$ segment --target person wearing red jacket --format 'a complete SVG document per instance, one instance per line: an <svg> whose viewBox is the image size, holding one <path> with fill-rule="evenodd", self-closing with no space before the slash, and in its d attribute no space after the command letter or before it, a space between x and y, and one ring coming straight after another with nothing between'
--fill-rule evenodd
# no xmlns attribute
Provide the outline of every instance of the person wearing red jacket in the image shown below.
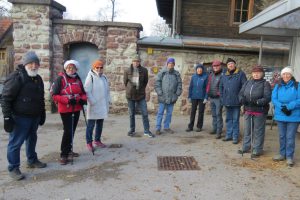
<svg viewBox="0 0 300 200"><path fill-rule="evenodd" d="M74 135L78 122L80 115L80 111L87 101L87 97L81 80L77 73L79 67L79 63L74 60L67 60L64 65L64 72L59 74L58 78L56 79L51 88L51 92L53 100L56 104L62 120L64 132L63 133L61 145L61 157L60 161L61 165L65 165L75 157L79 157L79 154L73 152L73 143Z"/></svg>

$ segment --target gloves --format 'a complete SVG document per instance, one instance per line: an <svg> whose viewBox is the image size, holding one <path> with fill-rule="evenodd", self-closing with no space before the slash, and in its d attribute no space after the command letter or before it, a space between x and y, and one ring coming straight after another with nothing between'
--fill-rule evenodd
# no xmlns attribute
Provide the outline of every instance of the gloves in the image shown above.
<svg viewBox="0 0 300 200"><path fill-rule="evenodd" d="M79 99L79 104L82 106L87 104L87 101L83 100L84 99Z"/></svg>
<svg viewBox="0 0 300 200"><path fill-rule="evenodd" d="M14 121L12 117L4 117L4 130L9 133L13 131L14 125Z"/></svg>
<svg viewBox="0 0 300 200"><path fill-rule="evenodd" d="M76 100L77 99L73 98L68 100L70 101L68 102L70 105L75 106L76 104Z"/></svg>
<svg viewBox="0 0 300 200"><path fill-rule="evenodd" d="M290 116L291 114L291 110L288 110L286 106L285 105L281 107L281 110L285 115Z"/></svg>
<svg viewBox="0 0 300 200"><path fill-rule="evenodd" d="M41 114L40 118L39 125L42 125L40 126L44 125L46 118L46 114L45 109Z"/></svg>
<svg viewBox="0 0 300 200"><path fill-rule="evenodd" d="M204 99L203 102L203 104L206 104L207 103L207 99Z"/></svg>

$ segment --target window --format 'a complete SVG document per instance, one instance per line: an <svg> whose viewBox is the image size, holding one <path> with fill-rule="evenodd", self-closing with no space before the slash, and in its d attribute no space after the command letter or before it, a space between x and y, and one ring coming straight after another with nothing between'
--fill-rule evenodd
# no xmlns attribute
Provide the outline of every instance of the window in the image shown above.
<svg viewBox="0 0 300 200"><path fill-rule="evenodd" d="M246 21L252 17L253 12L254 0L232 0L231 7L231 24L240 24Z"/></svg>

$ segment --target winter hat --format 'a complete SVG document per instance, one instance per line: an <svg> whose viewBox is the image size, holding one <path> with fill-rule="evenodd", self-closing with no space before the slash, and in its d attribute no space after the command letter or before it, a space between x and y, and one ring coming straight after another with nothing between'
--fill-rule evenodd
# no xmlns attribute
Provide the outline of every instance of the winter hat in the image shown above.
<svg viewBox="0 0 300 200"><path fill-rule="evenodd" d="M64 65L64 69L66 70L67 66L71 64L75 65L76 69L77 69L77 71L80 66L78 61L74 60L70 60L66 61Z"/></svg>
<svg viewBox="0 0 300 200"><path fill-rule="evenodd" d="M22 63L24 66L29 63L34 62L38 64L39 65L40 65L40 61L38 57L34 51L30 51L26 53L23 58Z"/></svg>
<svg viewBox="0 0 300 200"><path fill-rule="evenodd" d="M173 58L168 58L167 60L167 64L170 63L174 63L175 65L175 59Z"/></svg>
<svg viewBox="0 0 300 200"><path fill-rule="evenodd" d="M264 71L263 67L258 65L259 66L256 66L252 68L252 72L264 72Z"/></svg>
<svg viewBox="0 0 300 200"><path fill-rule="evenodd" d="M290 73L293 77L293 68L292 70L291 66L286 66L288 67L283 68L281 72L281 76L285 73Z"/></svg>
<svg viewBox="0 0 300 200"><path fill-rule="evenodd" d="M196 67L196 71L198 68L202 68L202 70L204 70L204 66L201 64L197 64Z"/></svg>
<svg viewBox="0 0 300 200"><path fill-rule="evenodd" d="M97 60L93 62L92 67L92 68L96 68L104 65L104 62L101 60Z"/></svg>
<svg viewBox="0 0 300 200"><path fill-rule="evenodd" d="M236 61L234 59L230 58L228 58L226 62L227 65L229 63L232 62L236 64Z"/></svg>
<svg viewBox="0 0 300 200"><path fill-rule="evenodd" d="M132 59L132 62L137 61L139 62L140 60L139 55L135 55Z"/></svg>
<svg viewBox="0 0 300 200"><path fill-rule="evenodd" d="M212 66L217 66L221 65L221 62L219 60L215 60L212 62Z"/></svg>

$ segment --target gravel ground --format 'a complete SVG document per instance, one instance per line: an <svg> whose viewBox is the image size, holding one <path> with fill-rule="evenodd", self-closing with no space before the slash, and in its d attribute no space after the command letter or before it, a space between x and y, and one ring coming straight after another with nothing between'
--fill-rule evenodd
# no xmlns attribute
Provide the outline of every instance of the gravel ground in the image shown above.
<svg viewBox="0 0 300 200"><path fill-rule="evenodd" d="M98 199L121 200L150 200L154 199L173 200L190 200L194 199L209 200L227 199L234 200L251 200L262 199L267 200L300 199L300 149L296 147L296 165L292 168L287 167L285 162L277 163L272 162L272 157L278 150L278 138L276 125L271 131L269 124L266 129L265 151L263 156L252 161L249 154L240 155L236 152L241 146L215 139L213 135L209 135L211 119L209 115L205 116L204 130L200 132L185 132L188 122L189 116L173 116L172 127L174 134L163 134L155 138L150 138L143 136L141 115L136 117L138 136L132 138L127 136L129 122L128 115L112 115L104 122L103 141L107 144L116 147L120 144L121 148L109 148L97 149L94 156L86 150L85 141L85 125L82 115L75 136L74 151L80 153L80 157L75 158L73 165L61 166L58 162L60 145L62 133L62 124L58 114L47 114L47 123L38 130L38 137L37 152L40 159L48 164L48 168L40 169L27 169L25 152L23 147L21 153L21 170L26 176L25 180L16 182L9 179L7 171L6 148L8 140L8 134L4 133L2 121L0 125L2 132L0 136L0 185L0 199L42 199L73 200ZM199 170L174 171L158 170L157 161L157 156L193 156L197 162ZM155 116L150 115L151 129L154 133ZM295 143L299 144L299 135Z"/></svg>

